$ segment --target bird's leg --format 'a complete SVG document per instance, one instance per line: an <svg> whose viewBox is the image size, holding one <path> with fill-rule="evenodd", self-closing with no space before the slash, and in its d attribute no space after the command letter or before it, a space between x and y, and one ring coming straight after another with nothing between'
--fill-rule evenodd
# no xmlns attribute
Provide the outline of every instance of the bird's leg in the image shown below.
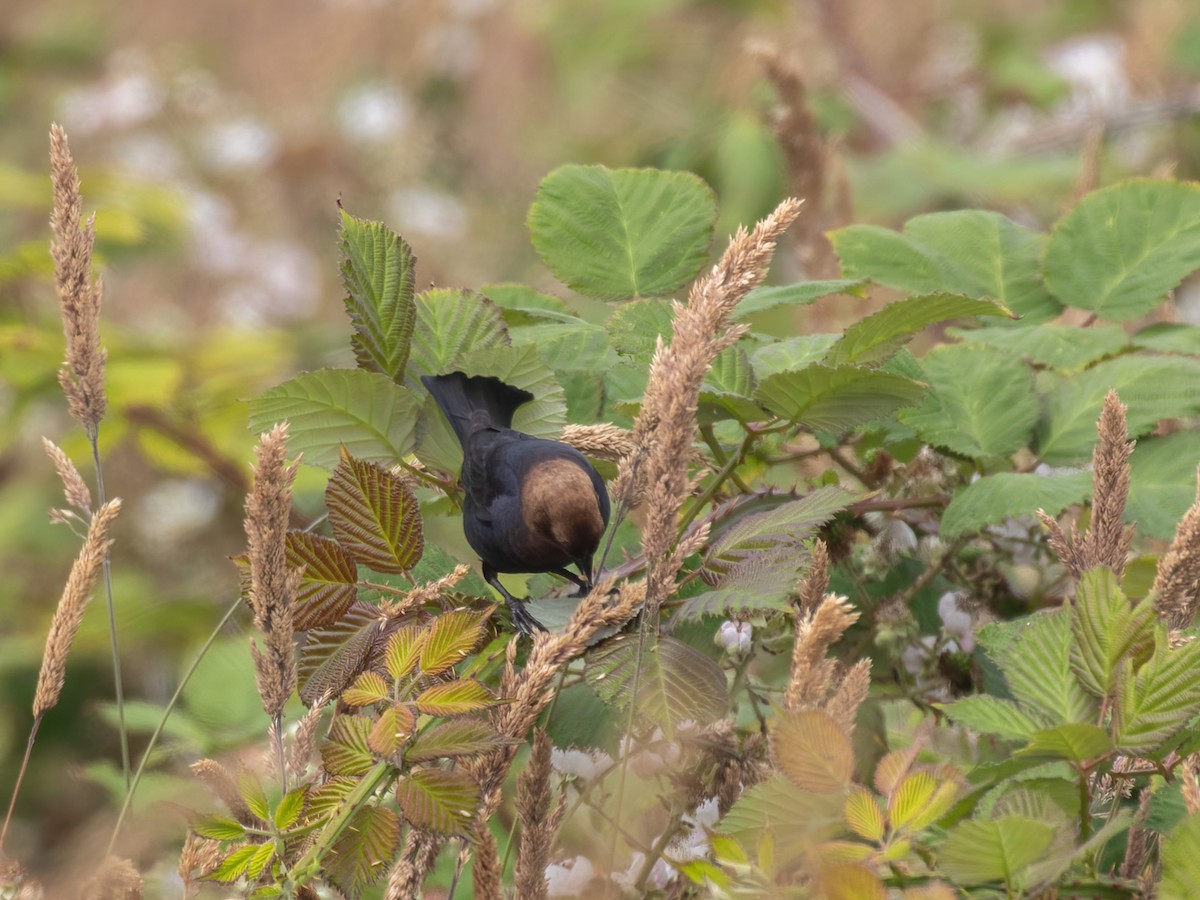
<svg viewBox="0 0 1200 900"><path fill-rule="evenodd" d="M575 584L579 589L574 596L583 596L590 592L592 586L590 579L586 580L580 577L574 573L564 568L548 570L549 572Z"/></svg>
<svg viewBox="0 0 1200 900"><path fill-rule="evenodd" d="M485 563L482 571L485 579L503 598L510 612L512 623L518 633L531 637L535 631L547 631L547 629L530 614L526 608L523 601L510 593L499 581L497 572Z"/></svg>

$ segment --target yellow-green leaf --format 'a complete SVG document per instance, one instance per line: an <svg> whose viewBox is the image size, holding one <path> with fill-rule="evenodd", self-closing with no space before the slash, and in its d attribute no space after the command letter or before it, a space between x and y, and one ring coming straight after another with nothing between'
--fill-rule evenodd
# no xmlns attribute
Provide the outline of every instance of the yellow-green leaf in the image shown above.
<svg viewBox="0 0 1200 900"><path fill-rule="evenodd" d="M368 744L374 752L385 757L392 757L412 732L415 722L415 716L409 707L404 705L389 705L380 715L368 735Z"/></svg>
<svg viewBox="0 0 1200 900"><path fill-rule="evenodd" d="M467 610L456 610L439 615L428 630L420 652L420 668L424 675L436 675L454 666L478 644L483 634L483 624L495 608L494 606L482 612Z"/></svg>
<svg viewBox="0 0 1200 900"><path fill-rule="evenodd" d="M385 667L389 675L395 680L399 680L409 674L417 664L426 635L425 630L417 626L408 625L400 627L389 639L385 650L384 659Z"/></svg>
<svg viewBox="0 0 1200 900"><path fill-rule="evenodd" d="M463 771L431 768L421 768L411 772L397 783L396 792L397 800L407 820L416 827L442 834L465 834L475 814L478 801L478 785Z"/></svg>
<svg viewBox="0 0 1200 900"><path fill-rule="evenodd" d="M854 764L853 748L848 737L829 715L819 710L807 710L784 714L772 734L774 756L782 772L797 786L819 793L831 793L841 790L850 778Z"/></svg>
<svg viewBox="0 0 1200 900"><path fill-rule="evenodd" d="M845 802L845 818L847 823L856 834L868 841L878 842L882 840L885 828L884 817L874 796L863 787L853 786L848 793Z"/></svg>
<svg viewBox="0 0 1200 900"><path fill-rule="evenodd" d="M474 679L461 679L432 686L421 693L416 699L417 707L422 713L438 716L453 716L493 706L498 702L494 695L483 685Z"/></svg>
<svg viewBox="0 0 1200 900"><path fill-rule="evenodd" d="M360 707L373 705L387 700L390 694L387 682L375 672L368 671L360 674L353 684L342 693L342 701L352 707Z"/></svg>

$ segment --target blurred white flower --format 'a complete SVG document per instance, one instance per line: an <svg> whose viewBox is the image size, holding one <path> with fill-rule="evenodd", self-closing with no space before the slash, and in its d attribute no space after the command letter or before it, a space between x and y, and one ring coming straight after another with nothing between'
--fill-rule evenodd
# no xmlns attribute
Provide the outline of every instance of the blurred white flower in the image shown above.
<svg viewBox="0 0 1200 900"><path fill-rule="evenodd" d="M67 92L61 102L60 118L71 132L85 133L114 128L127 128L145 121L159 112L165 102L165 91L142 52L136 49L115 53L109 63L109 73L98 83Z"/></svg>
<svg viewBox="0 0 1200 900"><path fill-rule="evenodd" d="M216 124L201 138L201 148L206 161L211 167L219 171L239 172L261 169L272 162L279 151L280 141L275 131L264 123L249 115Z"/></svg>
<svg viewBox="0 0 1200 900"><path fill-rule="evenodd" d="M1066 104L1068 110L1082 112L1101 112L1120 108L1127 102L1131 93L1129 79L1125 69L1126 48L1123 40L1119 36L1099 34L1079 37L1063 42L1052 48L1047 55L1047 66L1069 84L1072 94Z"/></svg>
<svg viewBox="0 0 1200 900"><path fill-rule="evenodd" d="M549 897L572 897L579 896L595 876L595 871L591 862L586 857L578 856L549 866L545 870Z"/></svg>
<svg viewBox="0 0 1200 900"><path fill-rule="evenodd" d="M451 194L420 186L416 186L395 191L389 203L393 218L402 233L416 232L432 237L449 239L463 236L467 226L467 211L462 202Z"/></svg>
<svg viewBox="0 0 1200 900"><path fill-rule="evenodd" d="M551 755L551 763L553 769L563 775L576 777L585 780L591 780L601 772L606 770L613 764L610 756L602 751L593 751L589 752L572 747L567 749L553 748Z"/></svg>
<svg viewBox="0 0 1200 900"><path fill-rule="evenodd" d="M141 538L148 544L161 547L182 543L205 529L215 520L220 508L220 497L209 482L198 480L172 479L155 485L139 500L140 514L131 518L138 524Z"/></svg>
<svg viewBox="0 0 1200 900"><path fill-rule="evenodd" d="M714 637L716 643L732 655L736 656L743 655L749 651L752 643L752 626L747 622L740 622L727 620L720 625Z"/></svg>
<svg viewBox="0 0 1200 900"><path fill-rule="evenodd" d="M959 595L955 592L947 592L940 597L938 603L938 612L946 632L952 636L963 652L970 653L974 649L975 641L972 615L959 606Z"/></svg>
<svg viewBox="0 0 1200 900"><path fill-rule="evenodd" d="M344 136L352 140L368 142L381 142L394 139L409 126L412 116L411 104L403 94L394 88L381 84L364 84L351 89L337 103L337 114L339 126Z"/></svg>
<svg viewBox="0 0 1200 900"><path fill-rule="evenodd" d="M682 750L678 743L666 740L661 728L656 728L650 740L641 748L628 757L630 769L641 778L651 778L675 766L682 756ZM628 736L621 739L619 751L622 757L632 749L633 742Z"/></svg>

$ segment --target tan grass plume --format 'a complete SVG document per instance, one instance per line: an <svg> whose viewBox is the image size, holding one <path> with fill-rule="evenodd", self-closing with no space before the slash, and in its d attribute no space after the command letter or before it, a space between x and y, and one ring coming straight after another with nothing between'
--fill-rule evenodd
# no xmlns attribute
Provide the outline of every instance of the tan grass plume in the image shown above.
<svg viewBox="0 0 1200 900"><path fill-rule="evenodd" d="M1180 521L1171 545L1159 562L1151 593L1160 616L1171 629L1186 628L1191 624L1200 605L1200 468L1197 469L1197 497Z"/></svg>
<svg viewBox="0 0 1200 900"><path fill-rule="evenodd" d="M82 198L80 182L65 132L59 125L51 125L50 149L53 204L50 222L53 235L51 249L66 341L66 363L58 376L72 416L82 424L91 441L95 441L99 424L106 412L105 379L106 354L101 345L99 327L102 287L92 274L92 258L95 236L95 214L84 224L82 220Z"/></svg>
<svg viewBox="0 0 1200 900"><path fill-rule="evenodd" d="M92 506L91 493L81 474L67 455L50 439L42 437L43 448L54 464L64 488L64 494L67 502L81 514L90 515Z"/></svg>
<svg viewBox="0 0 1200 900"><path fill-rule="evenodd" d="M551 784L551 740L544 729L539 729L535 734L528 766L519 778L516 803L521 826L519 845L515 866L515 884L516 896L530 900L545 900L548 895L546 870L551 860L558 832L565 810L564 797L556 799Z"/></svg>

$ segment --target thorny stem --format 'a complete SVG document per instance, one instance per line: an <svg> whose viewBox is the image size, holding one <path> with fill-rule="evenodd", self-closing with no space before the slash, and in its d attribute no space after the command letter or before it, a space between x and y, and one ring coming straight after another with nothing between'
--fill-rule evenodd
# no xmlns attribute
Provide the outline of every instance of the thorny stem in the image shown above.
<svg viewBox="0 0 1200 900"><path fill-rule="evenodd" d="M1080 817L1080 834L1081 842L1086 840L1090 837L1091 831L1090 797L1088 788L1089 776L1082 768L1079 773Z"/></svg>
<svg viewBox="0 0 1200 900"><path fill-rule="evenodd" d="M110 553L105 549L103 564L103 573L107 605L114 683L115 700L118 714L119 734L123 773L127 795L131 793L131 765L128 734L125 721L125 711L123 683L111 572ZM98 509L103 508L106 502L102 465L98 448L98 425L87 429L92 451L95 472L98 503Z"/></svg>
<svg viewBox="0 0 1200 900"><path fill-rule="evenodd" d="M0 829L0 849L1 851L14 813L16 801L25 776L32 751L44 714L44 712L36 716L31 726L26 749L14 787L10 803L3 825Z"/></svg>
<svg viewBox="0 0 1200 900"><path fill-rule="evenodd" d="M839 446L829 450L828 453L831 459L852 475L861 483L870 489L875 487L863 469L846 455Z"/></svg>
<svg viewBox="0 0 1200 900"><path fill-rule="evenodd" d="M720 443L717 439L711 423L699 427L700 435L712 452L718 464L723 466L727 461L727 457ZM751 489L734 470L730 475L730 479L743 493L749 493Z"/></svg>
<svg viewBox="0 0 1200 900"><path fill-rule="evenodd" d="M214 642L241 605L242 601L240 595L230 606L198 652L185 673L170 700L167 704L159 721L147 744L128 790L110 839L106 855L111 855L124 821L131 807L133 798L143 773L159 738L164 730L167 721L187 685Z"/></svg>
<svg viewBox="0 0 1200 900"><path fill-rule="evenodd" d="M277 764L282 794L286 795L288 791L287 771L284 754L283 741L283 728L282 711L274 714L272 718L272 726Z"/></svg>

